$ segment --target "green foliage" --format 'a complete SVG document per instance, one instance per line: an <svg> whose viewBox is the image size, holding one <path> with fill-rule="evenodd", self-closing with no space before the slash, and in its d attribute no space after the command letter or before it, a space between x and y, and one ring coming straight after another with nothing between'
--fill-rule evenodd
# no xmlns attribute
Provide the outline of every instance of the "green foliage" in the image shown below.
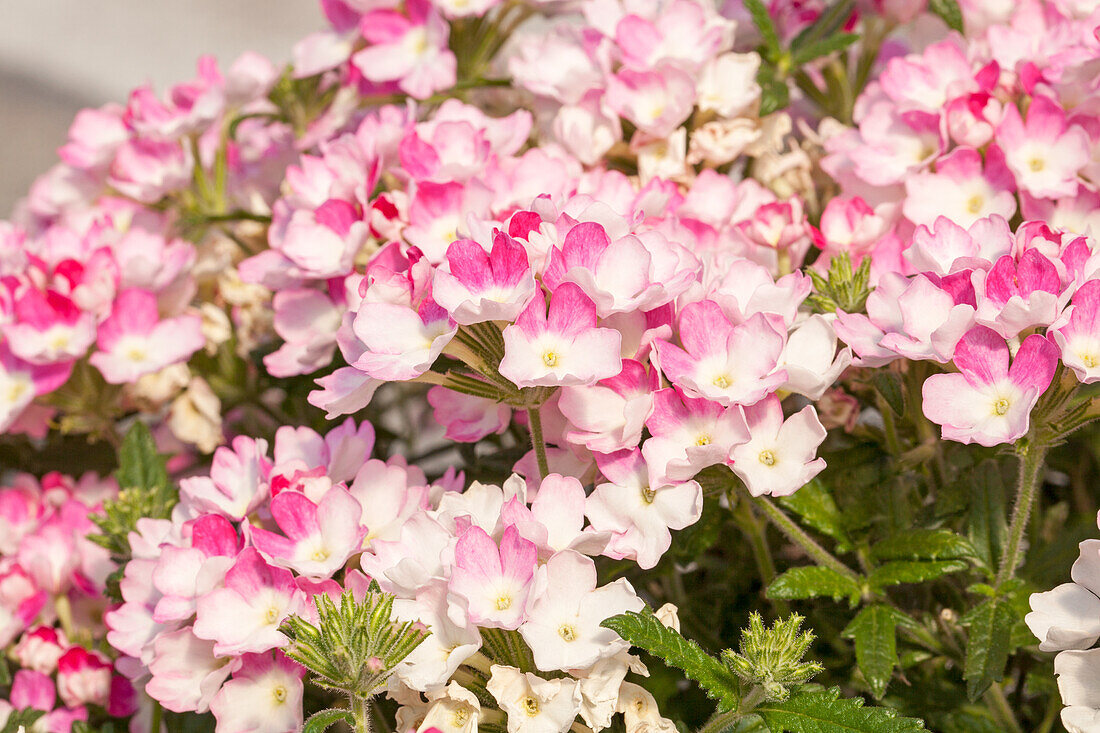
<svg viewBox="0 0 1100 733"><path fill-rule="evenodd" d="M962 618L962 622L969 630L967 642L964 672L968 697L975 701L994 683L1002 679L1011 647L1011 631L1015 620L1011 604L1005 598L994 596L981 602Z"/></svg>
<svg viewBox="0 0 1100 733"><path fill-rule="evenodd" d="M851 548L851 541L845 528L843 516L827 486L817 478L793 494L777 499L781 505L798 515L805 525L832 538L836 542L838 551L846 551Z"/></svg>
<svg viewBox="0 0 1100 733"><path fill-rule="evenodd" d="M761 616L757 613L752 613L748 627L743 629L739 654L726 649L722 654L722 659L730 669L747 682L760 686L768 700L786 700L792 687L802 684L825 669L818 663L803 660L815 637L812 632L800 630L803 618L797 614L778 620L770 627L765 627Z"/></svg>
<svg viewBox="0 0 1100 733"><path fill-rule="evenodd" d="M781 57L782 49L778 33L765 4L762 0L745 0L744 4L752 19L754 25L760 34L762 42L762 55L764 59L773 63L777 63Z"/></svg>
<svg viewBox="0 0 1100 733"><path fill-rule="evenodd" d="M330 708L315 713L307 719L303 728L302 733L322 733L330 727L334 725L338 722L343 721L351 725L355 722L350 710Z"/></svg>
<svg viewBox="0 0 1100 733"><path fill-rule="evenodd" d="M948 27L960 33L964 33L963 16L957 0L929 0L929 10L940 18L946 23Z"/></svg>
<svg viewBox="0 0 1100 733"><path fill-rule="evenodd" d="M913 625L913 621L903 613L885 604L875 604L863 608L842 632L843 636L854 640L857 663L875 698L880 700L884 695L894 669L898 664L896 630L899 625Z"/></svg>
<svg viewBox="0 0 1100 733"><path fill-rule="evenodd" d="M845 598L858 599L861 592L860 586L850 578L830 568L819 566L803 566L789 569L779 576L768 586L767 593L769 598L783 600L796 600L823 597L830 597L836 600Z"/></svg>
<svg viewBox="0 0 1100 733"><path fill-rule="evenodd" d="M773 733L908 733L924 730L924 725L920 720L898 716L894 711L880 707L864 707L863 699L841 699L839 687L826 690L802 691L783 702L765 704L754 709L755 713L761 716Z"/></svg>
<svg viewBox="0 0 1100 733"><path fill-rule="evenodd" d="M344 591L338 606L326 593L313 596L318 618L316 626L298 616L290 616L280 628L292 641L285 654L313 673L315 683L324 688L368 699L382 690L395 667L411 653L430 634L422 625L414 622L399 623L391 620L394 595L383 593L373 581L362 600L356 600L354 591Z"/></svg>
<svg viewBox="0 0 1100 733"><path fill-rule="evenodd" d="M794 52L792 56L792 62L794 66L801 66L809 62L836 52L842 51L855 43L859 38L858 34L841 32L808 44Z"/></svg>
<svg viewBox="0 0 1100 733"><path fill-rule="evenodd" d="M870 257L864 258L858 269L853 269L850 257L845 251L832 258L826 277L812 269L806 270L813 282L814 291L807 300L816 311L824 313L832 313L839 309L848 313L858 313L863 312L868 297L873 290L870 284Z"/></svg>
<svg viewBox="0 0 1100 733"><path fill-rule="evenodd" d="M872 383L876 391L890 408L897 417L905 416L906 401L903 382L901 376L896 372L885 370L878 370L873 373Z"/></svg>
<svg viewBox="0 0 1100 733"><path fill-rule="evenodd" d="M30 708L11 712L8 717L6 722L2 728L0 728L0 733L16 733L22 728L30 730L36 721L40 718L45 715L45 711L38 710Z"/></svg>
<svg viewBox="0 0 1100 733"><path fill-rule="evenodd" d="M131 553L129 534L135 530L139 518L167 519L178 500L178 494L169 481L165 457L158 454L152 434L144 423L137 421L128 431L118 451L118 467L115 476L120 488L117 498L104 502L103 513L90 516L100 533L89 535L89 539L109 551L118 569L108 580L107 593L113 600L120 600L118 582Z"/></svg>
<svg viewBox="0 0 1100 733"><path fill-rule="evenodd" d="M718 701L719 710L733 710L737 708L742 692L742 686L739 678L723 664L706 653L697 643L666 627L650 612L628 612L606 619L601 625L614 631L631 644L644 650L683 671L687 677L697 682L707 695Z"/></svg>

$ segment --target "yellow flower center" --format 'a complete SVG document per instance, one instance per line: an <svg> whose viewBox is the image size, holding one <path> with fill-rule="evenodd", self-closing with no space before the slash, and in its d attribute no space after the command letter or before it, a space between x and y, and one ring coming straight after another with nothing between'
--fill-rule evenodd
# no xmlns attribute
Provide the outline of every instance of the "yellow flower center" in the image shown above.
<svg viewBox="0 0 1100 733"><path fill-rule="evenodd" d="M721 389L725 389L729 387L731 382L727 375L719 375L713 379L713 385Z"/></svg>
<svg viewBox="0 0 1100 733"><path fill-rule="evenodd" d="M146 360L147 356L145 350L139 347L131 347L126 354L127 358L134 362L141 362Z"/></svg>
<svg viewBox="0 0 1100 733"><path fill-rule="evenodd" d="M1004 416L1008 411L1010 407L1010 403L1008 399L1001 397L996 400L993 405L993 413L998 416Z"/></svg>
<svg viewBox="0 0 1100 733"><path fill-rule="evenodd" d="M279 609L273 606L272 606L267 609L265 616L267 623L271 624L276 622L279 617Z"/></svg>
<svg viewBox="0 0 1100 733"><path fill-rule="evenodd" d="M1030 170L1034 172L1038 172L1042 171L1045 167L1045 162L1042 158L1034 157L1029 162L1029 166Z"/></svg>
<svg viewBox="0 0 1100 733"><path fill-rule="evenodd" d="M763 464L767 466L774 466L777 462L777 458L774 452L768 448L760 452L757 459Z"/></svg>
<svg viewBox="0 0 1100 733"><path fill-rule="evenodd" d="M497 610L503 611L509 609L512 604L512 598L507 595L501 595L496 599L495 603Z"/></svg>
<svg viewBox="0 0 1100 733"><path fill-rule="evenodd" d="M315 551L312 556L312 559L317 562L323 562L329 558L329 552L323 548Z"/></svg>
<svg viewBox="0 0 1100 733"><path fill-rule="evenodd" d="M1091 353L1086 352L1079 355L1080 358L1085 367L1090 369L1097 366L1098 362L1097 356Z"/></svg>
<svg viewBox="0 0 1100 733"><path fill-rule="evenodd" d="M549 367L553 367L557 365L558 360L558 356L555 352L551 351L546 351L543 356L543 362L545 366Z"/></svg>
<svg viewBox="0 0 1100 733"><path fill-rule="evenodd" d="M286 701L287 697L287 692L285 687L281 685L277 685L277 686L273 688L272 695L274 699L277 703L282 703Z"/></svg>
<svg viewBox="0 0 1100 733"><path fill-rule="evenodd" d="M574 626L567 624L562 624L558 630L559 635L564 641L569 642L576 640L577 636L577 631Z"/></svg>
<svg viewBox="0 0 1100 733"><path fill-rule="evenodd" d="M455 728L461 728L466 724L470 717L470 712L468 706L461 706L454 711L452 718L452 726Z"/></svg>
<svg viewBox="0 0 1100 733"><path fill-rule="evenodd" d="M528 695L521 699L521 706L529 717L533 717L537 716L539 712L539 702L533 697Z"/></svg>
<svg viewBox="0 0 1100 733"><path fill-rule="evenodd" d="M655 499L656 492L648 486L642 489L641 493L644 503L648 504L652 504Z"/></svg>
<svg viewBox="0 0 1100 733"><path fill-rule="evenodd" d="M701 447L709 445L712 441L711 435L707 434L703 434L698 437L696 441L696 445Z"/></svg>
<svg viewBox="0 0 1100 733"><path fill-rule="evenodd" d="M979 214L985 201L980 195L975 195L970 198L967 203L967 211L972 214Z"/></svg>

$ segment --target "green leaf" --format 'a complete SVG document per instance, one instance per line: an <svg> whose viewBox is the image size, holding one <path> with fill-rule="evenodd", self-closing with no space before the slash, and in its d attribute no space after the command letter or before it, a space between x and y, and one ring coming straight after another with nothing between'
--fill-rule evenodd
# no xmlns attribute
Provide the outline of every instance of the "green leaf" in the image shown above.
<svg viewBox="0 0 1100 733"><path fill-rule="evenodd" d="M766 64L762 64L757 74L756 80L761 89L761 97L759 115L764 116L789 106L789 90L786 80L777 75L775 67Z"/></svg>
<svg viewBox="0 0 1100 733"><path fill-rule="evenodd" d="M880 700L884 695L894 669L898 664L896 641L896 626L914 623L909 617L889 606L881 604L864 607L842 632L843 637L854 639L857 663L875 698Z"/></svg>
<svg viewBox="0 0 1100 733"><path fill-rule="evenodd" d="M881 561L914 559L919 560L959 560L976 557L976 551L966 538L948 529L915 529L892 537L873 546L870 551L873 558Z"/></svg>
<svg viewBox="0 0 1100 733"><path fill-rule="evenodd" d="M848 577L832 569L819 566L803 566L790 569L779 576L768 586L767 595L770 599L787 600L798 600L819 597L831 597L835 599L858 596L860 592L860 586Z"/></svg>
<svg viewBox="0 0 1100 733"><path fill-rule="evenodd" d="M896 372L884 370L876 370L872 381L875 389L895 414L900 417L904 415L906 403L903 382L901 376Z"/></svg>
<svg viewBox="0 0 1100 733"><path fill-rule="evenodd" d="M774 63L779 60L782 50L777 30L764 3L760 0L744 0L744 4L761 36L763 44L763 54L764 58Z"/></svg>
<svg viewBox="0 0 1100 733"><path fill-rule="evenodd" d="M795 52L792 57L792 64L796 67L801 66L811 61L845 49L860 39L858 34L842 32L812 43Z"/></svg>
<svg viewBox="0 0 1100 733"><path fill-rule="evenodd" d="M961 623L969 629L964 667L964 678L967 683L967 695L972 700L976 700L996 681L1002 679L1010 651L1012 626L1015 620L1011 605L1002 597L992 597L981 602L961 619Z"/></svg>
<svg viewBox="0 0 1100 733"><path fill-rule="evenodd" d="M887 586L908 583L920 583L938 578L944 575L965 570L969 567L969 563L963 560L911 561L904 560L887 562L874 569L869 576L869 583L876 589L881 589Z"/></svg>
<svg viewBox="0 0 1100 733"><path fill-rule="evenodd" d="M45 711L29 708L16 711L12 711L9 715L4 726L0 729L0 733L16 733L22 728L30 730L35 722L40 718L45 715Z"/></svg>
<svg viewBox="0 0 1100 733"><path fill-rule="evenodd" d="M824 483L816 478L793 494L777 499L778 503L798 515L804 524L834 539L840 552L845 552L851 548L851 542L844 528L842 515L831 493Z"/></svg>
<svg viewBox="0 0 1100 733"><path fill-rule="evenodd" d="M970 501L968 523L968 533L972 544L976 549L981 560L990 568L995 568L999 564L1001 548L1005 546L1007 531L1005 500L1006 489L999 463L993 459L987 459L970 472L970 480L966 485Z"/></svg>
<svg viewBox="0 0 1100 733"><path fill-rule="evenodd" d="M934 14L941 18L951 29L964 34L963 18L959 3L955 0L929 0L929 10Z"/></svg>
<svg viewBox="0 0 1100 733"><path fill-rule="evenodd" d="M840 698L840 689L835 687L827 690L803 691L780 703L768 703L755 708L753 712L761 716L773 733L911 733L924 730L924 723L917 719L898 716L893 710L881 707L865 707L862 698Z"/></svg>
<svg viewBox="0 0 1100 733"><path fill-rule="evenodd" d="M11 673L6 660L0 657L0 686L2 686L10 684L12 680Z"/></svg>
<svg viewBox="0 0 1100 733"><path fill-rule="evenodd" d="M629 612L605 619L601 625L614 631L634 646L641 648L665 661L669 665L679 668L691 679L697 682L708 696L719 701L719 710L732 710L739 704L741 689L740 680L720 662L709 655L695 642L666 627L650 612Z"/></svg>
<svg viewBox="0 0 1100 733"><path fill-rule="evenodd" d="M802 30L792 41L790 46L792 51L796 51L820 39L831 36L839 30L851 16L854 5L854 0L840 0L827 8L814 23Z"/></svg>
<svg viewBox="0 0 1100 733"><path fill-rule="evenodd" d="M349 710L332 708L320 711L310 716L304 726L302 733L322 733L330 727L341 720L346 722L350 725L354 725L354 718Z"/></svg>
<svg viewBox="0 0 1100 733"><path fill-rule="evenodd" d="M125 436L119 449L119 468L115 475L121 489L134 488L149 490L168 487L169 482L165 459L157 451L155 442L149 429L143 422L137 421L130 429Z"/></svg>

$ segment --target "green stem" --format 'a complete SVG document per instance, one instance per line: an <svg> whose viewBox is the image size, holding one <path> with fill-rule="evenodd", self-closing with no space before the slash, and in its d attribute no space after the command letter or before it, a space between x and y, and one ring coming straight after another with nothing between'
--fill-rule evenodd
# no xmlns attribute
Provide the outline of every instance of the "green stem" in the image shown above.
<svg viewBox="0 0 1100 733"><path fill-rule="evenodd" d="M734 515L735 519L749 541L761 580L765 588L771 584L777 573L765 533L766 523L758 519L748 501L742 500L737 502L734 508ZM777 601L776 606L779 613L785 615L789 613L789 609L784 601Z"/></svg>
<svg viewBox="0 0 1100 733"><path fill-rule="evenodd" d="M162 725L163 709L157 700L153 700L152 703L153 704L150 728L150 733L160 733Z"/></svg>
<svg viewBox="0 0 1100 733"><path fill-rule="evenodd" d="M1003 691L1002 686L998 683L994 682L989 689L986 694L991 703L992 710L1004 727L1004 730L1010 733L1022 733L1022 730L1008 701Z"/></svg>
<svg viewBox="0 0 1100 733"><path fill-rule="evenodd" d="M55 611L59 622L67 638L71 641L73 640L75 631L73 626L71 605L68 596L63 593L55 596Z"/></svg>
<svg viewBox="0 0 1100 733"><path fill-rule="evenodd" d="M544 478L550 473L549 469L541 419L540 408L536 407L532 407L527 410L531 438L537 461L540 474L540 478Z"/></svg>
<svg viewBox="0 0 1100 733"><path fill-rule="evenodd" d="M369 700L357 694L350 694L351 711L354 721L354 733L371 733L372 729L371 721Z"/></svg>
<svg viewBox="0 0 1100 733"><path fill-rule="evenodd" d="M737 710L732 710L714 715L703 727L699 729L698 733L718 733L730 727L731 724L744 715Z"/></svg>
<svg viewBox="0 0 1100 733"><path fill-rule="evenodd" d="M1023 539L1026 532L1037 489L1041 482L1042 470L1048 446L1040 443L1022 442L1017 450L1020 460L1017 488L1017 498L1013 511L1005 547L1002 553L1001 562L995 580L995 585L999 586L1012 578L1021 561L1021 551Z"/></svg>
<svg viewBox="0 0 1100 733"><path fill-rule="evenodd" d="M799 546L819 565L830 568L858 584L860 579L858 574L852 570L818 543L789 517L767 496L755 497L755 504L760 507L769 520L789 539Z"/></svg>

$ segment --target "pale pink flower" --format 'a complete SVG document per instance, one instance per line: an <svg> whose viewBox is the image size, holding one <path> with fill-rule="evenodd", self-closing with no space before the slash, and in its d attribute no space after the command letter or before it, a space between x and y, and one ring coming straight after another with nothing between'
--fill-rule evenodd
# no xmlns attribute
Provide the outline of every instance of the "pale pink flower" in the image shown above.
<svg viewBox="0 0 1100 733"><path fill-rule="evenodd" d="M902 255L919 271L944 276L965 270L990 269L993 263L1013 250L1014 244L1012 233L1006 220L1002 217L995 215L977 221L965 228L943 216L937 217L931 225L919 225L914 233L912 243Z"/></svg>
<svg viewBox="0 0 1100 733"><path fill-rule="evenodd" d="M370 45L352 56L352 62L365 78L377 82L396 82L401 90L416 98L425 99L435 92L450 87L455 83L456 59L448 47L449 26L427 0L412 0L406 4L407 16L394 10L380 9L368 11L360 20L360 32Z"/></svg>
<svg viewBox="0 0 1100 733"><path fill-rule="evenodd" d="M23 634L12 650L13 655L21 667L48 674L56 669L57 661L69 646L67 638L62 630L47 626L39 626Z"/></svg>
<svg viewBox="0 0 1100 733"><path fill-rule="evenodd" d="M505 531L498 547L481 527L472 526L460 536L455 551L455 561L450 581L450 590L466 599L471 622L485 627L515 629L525 620L524 614L538 557L538 550L534 543L522 538L518 530L510 525Z"/></svg>
<svg viewBox="0 0 1100 733"><path fill-rule="evenodd" d="M222 684L239 664L239 660L232 657L216 657L214 653L215 642L197 638L189 626L174 631L160 634L153 643L155 653L149 667L149 672L152 676L144 688L147 694L167 709L176 712L206 712Z"/></svg>
<svg viewBox="0 0 1100 733"><path fill-rule="evenodd" d="M645 423L653 435L642 444L642 453L649 469L650 485L664 486L690 480L698 472L711 465L725 463L732 447L748 439L748 431L742 414L738 408L728 408L706 399L689 397L678 389L662 389L654 394L654 410Z"/></svg>
<svg viewBox="0 0 1100 733"><path fill-rule="evenodd" d="M222 733L293 733L302 729L303 721L303 686L302 679L303 669L280 653L270 654L247 655L231 680L225 682L210 704L210 709L217 721L217 732Z"/></svg>
<svg viewBox="0 0 1100 733"><path fill-rule="evenodd" d="M328 578L343 567L348 558L360 550L367 530L360 524L361 506L342 486L332 486L317 503L295 491L282 491L271 500L269 508L273 519L283 534L279 534L251 525L248 533L255 547L277 565L289 567L299 574L314 579Z"/></svg>
<svg viewBox="0 0 1100 733"><path fill-rule="evenodd" d="M92 313L84 312L69 298L56 291L43 292L30 287L15 299L13 309L14 321L3 326L2 331L8 346L15 356L30 363L41 365L75 360L84 355L96 338L96 316Z"/></svg>
<svg viewBox="0 0 1100 733"><path fill-rule="evenodd" d="M352 328L366 349L352 365L373 378L388 381L400 381L414 379L428 370L457 332L457 326L443 307L427 296L415 309L407 306L381 302L364 302L356 313Z"/></svg>
<svg viewBox="0 0 1100 733"><path fill-rule="evenodd" d="M655 342L661 368L672 382L694 396L700 396L726 406L737 404L753 404L787 380L787 373L777 365L785 343L785 334L778 333L764 314L755 314L742 324L733 325L716 302L706 300L684 306L681 313L679 331L682 348L662 339Z"/></svg>
<svg viewBox="0 0 1100 733"><path fill-rule="evenodd" d="M955 350L954 362L960 373L933 375L926 380L922 389L924 414L935 423L941 425L944 439L990 446L1012 442L1027 433L1031 410L1050 383L1057 366L1058 348L1040 335L1031 335L1024 340L1010 366L1010 349L1003 337L986 327L978 326L963 336Z"/></svg>
<svg viewBox="0 0 1100 733"><path fill-rule="evenodd" d="M214 652L217 656L238 655L248 652L264 652L287 644L288 640L278 627L290 614L303 613L309 602L305 594L298 588L290 571L267 564L255 548L246 548L239 555L236 562L225 574L225 587L216 590L198 600L194 631L197 637L215 642Z"/></svg>
<svg viewBox="0 0 1100 733"><path fill-rule="evenodd" d="M1012 177L1005 165L1004 154L995 146L988 150L984 164L980 153L972 148L960 147L936 161L936 172L916 173L905 180L906 194L902 207L904 215L915 224L931 226L942 216L967 229L980 219L994 215L1010 220L1017 210Z"/></svg>
<svg viewBox="0 0 1100 733"><path fill-rule="evenodd" d="M551 295L548 311L541 297L535 297L513 324L504 329L505 354L498 369L502 375L521 387L593 384L601 379L614 376L621 371L621 335L615 330L597 327L596 308L592 300L575 283L561 283Z"/></svg>
<svg viewBox="0 0 1100 733"><path fill-rule="evenodd" d="M1097 319L1100 315L1100 281L1088 280L1074 293L1072 304L1052 327L1050 332L1055 342L1061 350L1062 363L1074 371L1080 381L1084 383L1090 383L1100 380L1100 324Z"/></svg>
<svg viewBox="0 0 1100 733"><path fill-rule="evenodd" d="M608 79L605 99L609 107L622 117L628 120L644 133L660 138L666 137L689 117L695 100L695 84L687 73L671 66L666 66L659 69L649 69L642 71L623 69Z"/></svg>
<svg viewBox="0 0 1100 733"><path fill-rule="evenodd" d="M92 704L105 707L109 699L111 680L111 663L99 652L91 651L79 646L72 646L58 659L58 693L65 706L72 708L86 704Z"/></svg>
<svg viewBox="0 0 1100 733"><path fill-rule="evenodd" d="M629 648L628 644L600 623L611 616L628 611L640 611L644 604L627 580L619 579L598 589L595 565L591 559L571 550L556 553L537 573L532 601L528 609L527 619L519 630L533 653L536 667L543 671L579 669L589 667L601 659L610 657Z"/></svg>
<svg viewBox="0 0 1100 733"><path fill-rule="evenodd" d="M785 420L780 399L774 395L752 406L743 408L749 433L748 441L733 447L730 453L733 471L743 480L750 493L757 497L763 494L782 496L791 494L814 478L825 466L825 460L816 457L816 451L827 435L813 406L808 406Z"/></svg>
<svg viewBox="0 0 1100 733"><path fill-rule="evenodd" d="M598 484L586 503L585 512L594 529L613 533L604 554L611 557L633 559L643 569L653 568L671 545L671 529L680 530L697 522L701 515L703 498L701 486L695 481L659 486L651 486L648 468L640 450L635 449L597 456L597 463L608 482Z"/></svg>
<svg viewBox="0 0 1100 733"><path fill-rule="evenodd" d="M501 520L515 527L523 537L537 545L541 558L548 558L558 551L569 549L591 555L599 553L607 543L608 533L584 527L586 495L580 481L572 476L550 473L539 484L537 493L529 509L518 497L514 497L505 503L501 511Z"/></svg>
<svg viewBox="0 0 1100 733"><path fill-rule="evenodd" d="M1027 112L1026 122L1022 120L1015 106L1011 104L1005 105L1005 114L996 131L996 144L1003 150L1007 166L1015 176L1018 189L1034 196L1053 198L1073 195L1078 189L1078 174L1088 159L1088 135L1081 127L1067 124L1065 112L1050 97L1034 96Z"/></svg>
<svg viewBox="0 0 1100 733"><path fill-rule="evenodd" d="M245 436L239 436L233 440L232 447L222 446L215 451L209 477L204 476L185 478L180 481L181 499L199 512L214 512L239 522L267 500L270 494L268 481L272 463L267 457L267 442L261 439L254 440Z"/></svg>
<svg viewBox="0 0 1100 733"><path fill-rule="evenodd" d="M978 270L973 273L972 279L977 297L976 322L994 330L1006 338L1011 338L1032 326L1048 326L1057 319L1070 293L1064 292L1057 264L1037 249L1028 249L1017 258L1010 255L1001 256L989 271Z"/></svg>
<svg viewBox="0 0 1100 733"><path fill-rule="evenodd" d="M659 376L656 369L647 372L642 362L623 358L621 372L616 376L601 380L593 385L562 388L558 407L571 425L565 436L568 441L601 453L610 453L621 449L636 447L640 441L645 422L652 410L653 402L652 394L659 387Z"/></svg>
<svg viewBox="0 0 1100 733"><path fill-rule="evenodd" d="M190 315L162 319L158 313L156 297L147 291L132 289L120 293L112 308L111 315L100 325L97 340L98 351L89 358L91 364L100 370L107 382L117 384L135 381L140 376L158 371L169 365L186 360L205 345L200 316Z"/></svg>
<svg viewBox="0 0 1100 733"><path fill-rule="evenodd" d="M396 676L413 689L424 691L444 685L462 663L481 647L482 639L477 627L453 603L449 603L447 583L431 582L418 589L414 600L397 599L394 603L394 617L400 621L419 621L427 626L430 634L396 669Z"/></svg>
<svg viewBox="0 0 1100 733"><path fill-rule="evenodd" d="M435 270L432 291L436 302L449 312L455 322L465 325L486 321L513 321L534 296L536 288L534 275L528 263L527 251L521 244L504 232L494 230L491 250L487 252L480 244L468 239L456 240L447 248L447 268Z"/></svg>

